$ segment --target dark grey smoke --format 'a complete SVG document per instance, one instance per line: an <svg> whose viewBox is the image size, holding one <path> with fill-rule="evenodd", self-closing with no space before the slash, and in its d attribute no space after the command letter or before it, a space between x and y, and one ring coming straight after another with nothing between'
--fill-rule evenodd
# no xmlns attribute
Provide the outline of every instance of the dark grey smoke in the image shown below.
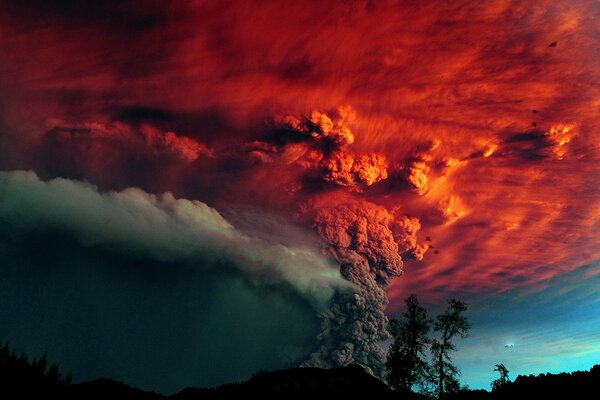
<svg viewBox="0 0 600 400"><path fill-rule="evenodd" d="M90 184L63 179L42 182L33 172L0 172L0 339L36 358L47 350L51 361L72 372L76 381L109 376L143 388L170 393L187 386L212 386L246 379L259 369L279 369L297 366L313 351L320 328L317 315L328 308L332 295L352 288L340 275L336 265L309 242L285 245L267 236L248 235L233 226L215 210L200 202L178 199L169 194L152 195L137 189L103 193Z"/></svg>
<svg viewBox="0 0 600 400"><path fill-rule="evenodd" d="M330 252L339 261L342 275L359 289L356 293L336 293L328 311L322 314L322 331L319 336L320 346L304 364L314 366L331 367L357 363L366 367L376 376L383 376L384 353L380 345L381 341L388 339L387 325L388 320L384 312L388 302L385 290L391 279L401 275L403 263L399 253L398 245L390 228L393 218L385 209L369 202L357 201L356 202L318 209L316 213L315 228L326 243Z"/></svg>
<svg viewBox="0 0 600 400"><path fill-rule="evenodd" d="M44 182L31 172L0 172L0 213L6 245L0 249L4 266L1 282L6 305L29 294L8 291L12 287L26 287L26 279L48 283L44 289L29 288L42 296L19 306L0 308L3 332L18 339L18 327L28 326L27 332L35 332L27 315L39 316L37 310L54 322L38 331L44 337L59 340L56 335L71 331L84 336L92 330L100 335L84 339L73 339L71 344L88 349L86 355L70 352L68 346L42 341L37 349L63 347L64 367L75 366L89 378L94 378L94 365L80 365L84 357L95 357L93 364L101 364L99 371L148 388L174 388L178 385L203 384L188 374L183 380L174 377L183 376L177 368L164 372L164 357L153 352L150 358L156 365L147 379L136 375L136 365L125 365L120 357L125 353L135 363L147 352L144 348L125 352L132 341L147 334L152 337L148 340L158 353L167 354L161 343L180 352L207 343L208 349L193 353L212 361L225 358L232 364L236 356L225 349L218 339L226 337L234 338L233 348L242 353L249 340L256 334L269 340L260 354L276 354L269 360L253 356L245 361L243 369L211 378L212 384L244 377L243 371L269 366L277 368L298 364L331 367L357 363L366 367L375 375L382 376L384 355L379 343L388 337L385 310L388 303L385 290L391 279L401 275L403 264L400 254L415 246L414 234L418 228L418 220L400 224L398 216L373 203L355 200L332 204L318 204L313 207L314 228L324 243L328 258L318 253L313 240L297 241L302 232L288 229L287 235L260 234L265 228L282 222L278 220L258 222L251 212L234 218L245 223L243 231L233 226L215 210L200 202L178 199L169 194L152 195L135 188L105 194L88 184L62 179ZM257 316L257 325L246 320L233 335L230 315L240 307ZM46 245L37 248L42 256L28 261L33 236ZM186 339L182 342L175 337L165 340L161 326ZM87 303L91 311L87 314L72 305ZM183 366L202 368L193 358ZM124 278L132 288L133 293L121 288ZM205 292L197 299L193 299L194 287ZM151 333L145 331L149 318L153 320ZM98 327L97 314L106 316ZM328 256L338 261L338 272ZM155 383L158 375L163 376L162 383ZM109 344L120 351L107 351ZM131 324L131 314L140 322ZM219 308L205 306L213 301ZM302 336L289 333L298 329ZM199 336L195 345L193 331Z"/></svg>
<svg viewBox="0 0 600 400"><path fill-rule="evenodd" d="M420 261L427 248L417 243L416 233L420 228L419 219L406 215L402 215L397 208L391 212L380 206L363 200L346 198L340 202L323 200L324 204L316 198L302 208L325 244L325 251L335 257L339 264L341 274L357 288L357 292L335 292L329 310L321 314L322 330L318 337L319 347L303 364L307 366L334 367L357 363L369 369L374 375L383 376L384 354L379 343L388 338L387 319L384 312L388 303L385 290L391 279L402 274L402 257ZM271 143L260 143L251 149L252 155L261 162L270 163L284 159L289 163L298 163L308 170L316 170L323 183L346 187L352 192L361 194L369 187L388 178L387 161L383 155L375 153L367 154L354 153L351 149L355 136L346 125L353 117L353 110L341 107L333 117L316 110L304 117L289 116L278 121L285 130L294 134L282 141L280 136ZM298 143L300 137L310 145L305 147Z"/></svg>

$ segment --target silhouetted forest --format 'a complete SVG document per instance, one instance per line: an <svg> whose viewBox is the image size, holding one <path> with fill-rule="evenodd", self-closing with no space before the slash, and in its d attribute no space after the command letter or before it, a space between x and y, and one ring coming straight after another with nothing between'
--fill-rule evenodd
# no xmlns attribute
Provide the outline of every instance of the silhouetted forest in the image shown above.
<svg viewBox="0 0 600 400"><path fill-rule="evenodd" d="M47 356L45 353L39 360L30 360L28 356L24 354L17 354L15 350L11 350L8 345L0 343L0 398L7 398L1 394L18 392L23 397L33 396L42 393L65 393L67 389L71 384L71 374L63 376L56 365L48 365Z"/></svg>
<svg viewBox="0 0 600 400"><path fill-rule="evenodd" d="M530 375L526 376L520 375L512 382L508 382L500 388L489 392L482 390L465 390L447 397L448 400L467 400L484 399L499 400L521 398L531 399L544 398L560 398L597 399L600 386L600 365L596 364L588 371L577 371L570 373L548 374Z"/></svg>
<svg viewBox="0 0 600 400"><path fill-rule="evenodd" d="M0 398L4 399L57 396L64 399L96 399L119 398L150 400L166 399L187 400L209 398L218 398L234 395L262 394L301 395L367 395L387 399L427 400L432 398L427 396L406 391L395 391L383 382L369 374L361 367L357 365L331 369L307 368L298 368L269 372L259 372L245 382L224 385L216 388L187 388L176 394L169 396L142 390L108 378L101 378L94 381L72 384L70 374L63 375L56 365L48 365L46 354L38 360L31 359L23 354L18 354L6 344L0 345ZM577 395L577 399L595 398L600 384L600 365L596 365L589 371L581 371L570 373L518 376L514 382L508 382L500 388L490 392L483 390L463 390L457 393L447 395L445 399L454 400L537 398L548 396L570 396Z"/></svg>
<svg viewBox="0 0 600 400"><path fill-rule="evenodd" d="M168 396L142 390L108 378L101 378L94 381L72 384L70 374L63 375L56 365L48 366L46 354L38 360L31 360L24 354L19 355L5 344L0 349L0 399L23 398L35 398L53 396L65 399L97 399L118 398L152 400L172 398L179 400L213 398L219 398L239 394L304 394L346 395L366 394L375 395L381 398L395 398L398 394L381 381L369 374L361 367L357 365L331 369L307 368L299 368L270 372L259 372L245 382L228 384L215 388L187 388L176 394ZM402 399L426 400L425 396L406 392Z"/></svg>

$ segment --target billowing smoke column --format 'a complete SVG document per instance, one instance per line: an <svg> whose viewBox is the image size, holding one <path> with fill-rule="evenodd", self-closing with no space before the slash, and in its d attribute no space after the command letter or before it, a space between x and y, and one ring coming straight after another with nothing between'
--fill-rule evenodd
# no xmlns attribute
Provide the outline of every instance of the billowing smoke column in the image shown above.
<svg viewBox="0 0 600 400"><path fill-rule="evenodd" d="M323 330L319 338L321 347L309 357L305 365L328 367L357 363L366 367L375 375L382 376L384 355L379 342L388 338L387 325L388 320L384 312L388 303L386 288L392 279L402 274L403 262L400 254L413 259L420 259L427 248L416 243L415 235L420 226L417 218L406 215L399 216L389 212L384 208L370 202L358 200L329 207L318 207L315 213L315 228L327 245L327 250L340 264L341 274L358 288L355 293L339 293L333 297L331 308L322 316Z"/></svg>
<svg viewBox="0 0 600 400"><path fill-rule="evenodd" d="M323 331L319 338L321 342L320 347L305 364L326 367L357 363L369 368L376 375L381 377L384 355L378 343L387 338L387 319L384 312L388 303L385 288L391 279L401 275L403 263L390 226L393 217L383 208L367 202L355 202L338 206L318 209L316 213L315 228L329 247L329 251L340 263L342 275L359 289L353 294L341 293L334 297L331 307L323 316Z"/></svg>
<svg viewBox="0 0 600 400"><path fill-rule="evenodd" d="M302 118L289 116L276 120L289 133L288 142L281 145L263 143L253 148L253 156L265 162L272 162L276 159L289 159L285 154L296 153L294 161L307 170L307 175L321 181L324 189L341 190L340 200L330 192L322 198L317 194L302 207L301 213L307 218L324 242L324 251L336 259L339 264L341 275L355 286L355 291L337 291L328 310L321 314L322 330L318 337L318 347L302 365L308 366L333 367L356 363L363 365L375 375L382 376L384 355L379 343L388 337L385 309L388 303L386 288L392 279L401 275L403 267L402 257L415 260L421 260L427 247L418 244L415 236L421 225L417 218L401 213L399 208L390 211L379 205L360 199L360 195L371 186L388 178L388 167L386 157L378 153L356 154L350 148L356 138L346 123L352 119L353 111L348 108L339 108L333 118L317 110Z"/></svg>

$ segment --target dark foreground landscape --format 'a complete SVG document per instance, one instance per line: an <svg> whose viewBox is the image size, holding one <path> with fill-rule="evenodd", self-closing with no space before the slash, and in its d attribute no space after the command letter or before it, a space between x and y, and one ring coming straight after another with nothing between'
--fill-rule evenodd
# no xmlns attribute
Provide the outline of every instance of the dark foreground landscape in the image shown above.
<svg viewBox="0 0 600 400"><path fill-rule="evenodd" d="M245 382L222 385L216 388L187 388L170 396L142 390L108 378L102 378L92 381L72 384L70 375L62 375L56 365L49 366L45 356L38 360L29 360L27 356L17 354L6 345L0 347L0 399L59 396L68 399L100 399L115 398L138 399L173 399L178 400L216 398L234 395L314 395L367 395L383 399L387 398L425 400L431 397L409 392L398 392L391 389L383 382L369 374L361 366L353 365L335 369L298 368L269 372L259 372ZM570 373L518 376L514 382L509 382L501 388L490 392L483 390L466 390L449 395L447 399L499 399L559 397L570 396L579 399L589 399L596 398L600 384L600 365L596 365L589 371L579 371Z"/></svg>

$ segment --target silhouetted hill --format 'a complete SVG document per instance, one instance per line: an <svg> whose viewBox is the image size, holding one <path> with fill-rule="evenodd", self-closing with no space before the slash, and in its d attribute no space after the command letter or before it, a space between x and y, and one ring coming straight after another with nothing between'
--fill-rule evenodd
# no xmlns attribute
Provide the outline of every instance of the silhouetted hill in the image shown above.
<svg viewBox="0 0 600 400"><path fill-rule="evenodd" d="M68 390L68 399L78 399L101 400L112 399L155 400L164 399L166 396L152 392L145 391L111 379L105 378L102 378L92 381L75 384L70 386Z"/></svg>
<svg viewBox="0 0 600 400"><path fill-rule="evenodd" d="M103 378L92 381L75 384L71 384L70 374L64 377L55 365L47 367L46 355L39 360L31 360L24 354L19 356L6 345L0 347L0 398L5 399L52 397L67 399L78 399L95 400L115 398L133 400L157 400L162 399L185 400L212 398L222 398L238 395L284 395L288 396L301 395L363 395L376 396L379 400L388 398L414 400L426 400L431 398L416 394L395 392L380 380L367 373L361 366L355 365L331 369L309 368L298 368L269 372L260 372L245 382L224 385L216 388L187 388L176 394L168 397L154 392L145 391L111 379Z"/></svg>
<svg viewBox="0 0 600 400"><path fill-rule="evenodd" d="M363 368L357 365L352 365L342 368L329 369L309 368L301 368L259 373L246 382L236 385L226 385L219 388L220 393L236 393L240 392L249 393L292 393L315 394L319 393L326 394L345 394L356 393L356 391L367 392L379 395L385 395L391 392L387 385L366 372Z"/></svg>
<svg viewBox="0 0 600 400"><path fill-rule="evenodd" d="M70 375L63 376L56 365L49 366L45 355L38 360L31 360L24 354L18 355L6 345L0 345L0 399L9 399L53 397L76 400L80 399L95 400L115 398L133 400L158 400L162 399L183 400L222 398L238 395L281 395L290 396L301 395L368 396L383 399L431 400L430 397L408 392L400 393L394 391L381 381L366 372L361 366L355 365L331 369L309 368L298 368L269 372L260 372L245 382L224 385L216 388L187 388L171 396L166 396L153 392L145 391L111 379L103 378L88 382L72 384ZM596 399L600 388L600 365L596 365L589 371L580 371L569 373L520 376L500 389L492 392L481 390L468 390L448 396L446 400L513 400L517 398L561 398Z"/></svg>
<svg viewBox="0 0 600 400"><path fill-rule="evenodd" d="M381 381L369 374L361 367L357 365L350 365L345 367L329 369L311 368L298 368L269 372L260 372L244 383L223 385L213 390L189 388L173 396L175 400L197 399L202 397L249 394L264 395L272 394L283 395L334 395L338 396L351 395L367 395L379 398L412 399L416 400L429 399L428 397L410 393L406 393L401 396Z"/></svg>

